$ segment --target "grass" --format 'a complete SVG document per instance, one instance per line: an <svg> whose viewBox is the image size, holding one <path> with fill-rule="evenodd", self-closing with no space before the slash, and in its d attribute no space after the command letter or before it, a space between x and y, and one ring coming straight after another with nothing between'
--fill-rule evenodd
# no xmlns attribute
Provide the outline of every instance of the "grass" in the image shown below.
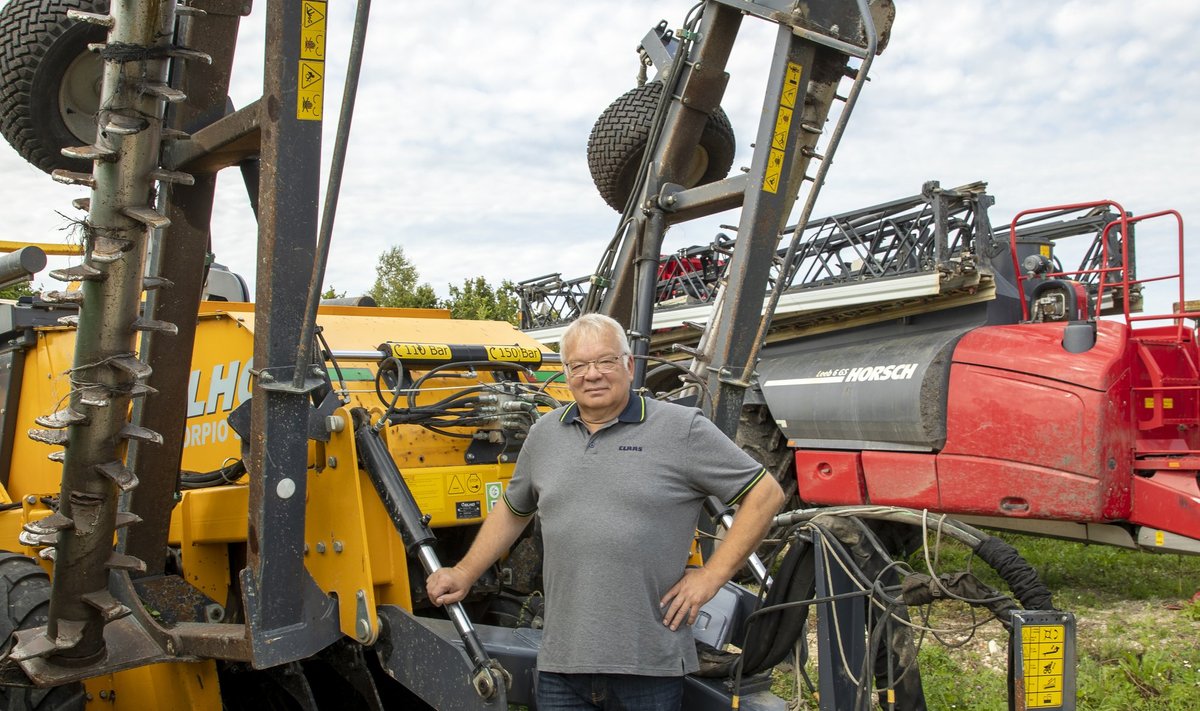
<svg viewBox="0 0 1200 711"><path fill-rule="evenodd" d="M1200 708L1200 603L1189 601L1200 586L1200 557L1160 555L1032 537L1004 535L1035 568L1053 593L1056 607L1075 613L1077 625L1077 708L1089 711L1194 711ZM994 619L970 634L950 635L951 648L927 636L921 646L919 659L929 711L1007 711L1007 631ZM931 624L943 628L968 628L973 624L970 609L958 603L940 603L932 610ZM939 573L967 569L971 557L967 549L945 544L938 558ZM775 692L788 699L795 696L793 675L786 667L776 671ZM1006 589L987 566L974 559L972 568L983 581L1002 590ZM924 569L924 559L913 559L913 568ZM799 708L817 708L811 698Z"/></svg>

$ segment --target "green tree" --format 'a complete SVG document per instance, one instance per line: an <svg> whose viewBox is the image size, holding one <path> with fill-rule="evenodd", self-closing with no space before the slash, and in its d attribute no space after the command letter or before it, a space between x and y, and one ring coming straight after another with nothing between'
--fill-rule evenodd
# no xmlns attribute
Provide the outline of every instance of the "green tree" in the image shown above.
<svg viewBox="0 0 1200 711"><path fill-rule="evenodd" d="M338 292L332 284L319 296L322 300L343 298L347 295L345 291Z"/></svg>
<svg viewBox="0 0 1200 711"><path fill-rule="evenodd" d="M495 288L482 276L465 279L461 286L449 285L449 297L441 303L442 307L450 310L453 318L480 320L503 320L519 326L519 301L514 283L508 280L502 281L499 287Z"/></svg>
<svg viewBox="0 0 1200 711"><path fill-rule="evenodd" d="M419 284L419 274L416 268L405 255L402 246L396 245L385 251L379 258L376 268L377 277L369 293L379 306L390 307L425 308L435 308L439 305L436 293L428 283Z"/></svg>
<svg viewBox="0 0 1200 711"><path fill-rule="evenodd" d="M30 282L21 282L0 290L0 299L6 299L15 300L22 296L32 295L36 292L32 288Z"/></svg>

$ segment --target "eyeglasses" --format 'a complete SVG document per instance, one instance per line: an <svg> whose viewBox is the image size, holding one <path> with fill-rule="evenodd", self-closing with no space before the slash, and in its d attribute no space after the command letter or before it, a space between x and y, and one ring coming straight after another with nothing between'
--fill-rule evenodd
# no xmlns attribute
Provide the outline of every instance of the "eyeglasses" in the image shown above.
<svg viewBox="0 0 1200 711"><path fill-rule="evenodd" d="M613 372L622 365L625 356L608 356L603 358L587 361L570 362L566 364L566 369L569 377L575 379L584 377L588 371L590 366L594 366L597 372L601 374L608 374Z"/></svg>

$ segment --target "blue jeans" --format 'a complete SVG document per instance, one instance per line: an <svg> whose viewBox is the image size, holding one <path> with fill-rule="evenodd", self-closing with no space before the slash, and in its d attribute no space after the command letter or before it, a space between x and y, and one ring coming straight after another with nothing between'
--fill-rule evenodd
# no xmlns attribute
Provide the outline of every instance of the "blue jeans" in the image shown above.
<svg viewBox="0 0 1200 711"><path fill-rule="evenodd" d="M680 711L683 691L683 677L663 677L611 674L563 674L539 671L536 694L538 711Z"/></svg>

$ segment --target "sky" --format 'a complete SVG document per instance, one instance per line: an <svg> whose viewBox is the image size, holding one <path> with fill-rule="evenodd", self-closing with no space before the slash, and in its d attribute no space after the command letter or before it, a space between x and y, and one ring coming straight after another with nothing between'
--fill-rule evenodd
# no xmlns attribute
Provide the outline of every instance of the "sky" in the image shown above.
<svg viewBox="0 0 1200 711"><path fill-rule="evenodd" d="M661 19L678 28L692 3L673 0L531 0L503 2L374 2L346 171L325 284L350 295L368 291L380 253L398 244L438 293L479 275L495 284L558 273L568 278L591 274L619 219L595 191L585 161L590 126L610 102L635 85L639 39ZM993 224L1006 224L1015 212L1032 207L1112 198L1134 213L1179 209L1185 221L1200 219L1200 3L1176 0L1030 2L1026 0L898 0L890 45L876 60L817 205L818 216L916 194L928 179L949 187L984 180L997 201L990 214ZM0 200L11 207L2 219L4 239L63 243L71 199L87 191L59 185L9 151L0 149ZM775 27L747 17L729 63L730 83L722 104L739 138L734 167L749 165ZM238 173L221 175L213 226L215 259L254 282L256 229ZM328 163L355 3L335 0L329 6L325 154ZM239 107L261 95L264 0L255 0L253 14L243 22L231 96ZM1149 239L1144 232L1139 247L1141 274L1176 272L1171 231ZM722 223L737 223L735 213L673 227L664 250L710 242ZM1150 301L1157 310L1169 310L1172 298L1157 287ZM1200 250L1190 250L1188 269L1200 279ZM49 277L38 276L35 287L59 288ZM1194 285L1186 296L1200 298Z"/></svg>

